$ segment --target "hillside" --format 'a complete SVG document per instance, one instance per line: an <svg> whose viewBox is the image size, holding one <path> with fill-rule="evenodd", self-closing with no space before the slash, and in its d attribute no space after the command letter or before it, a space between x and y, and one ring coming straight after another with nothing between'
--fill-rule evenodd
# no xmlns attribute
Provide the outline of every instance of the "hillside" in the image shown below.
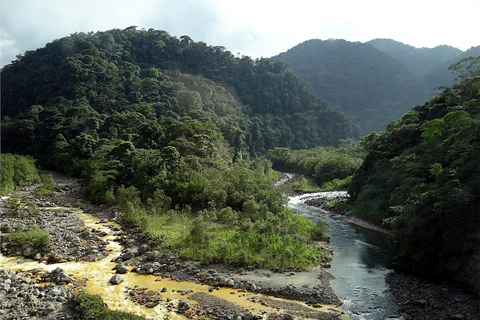
<svg viewBox="0 0 480 320"><path fill-rule="evenodd" d="M374 131L383 130L388 122L402 116L414 105L426 99L426 88L420 76L392 57L370 45L357 42L350 42L343 40L309 40L294 47L285 52L280 54L272 59L286 61L309 86L318 94L334 105L340 106L354 121L358 122L364 135Z"/></svg>
<svg viewBox="0 0 480 320"><path fill-rule="evenodd" d="M389 124L384 132L373 132L362 140L367 152L365 160L353 177L349 192L354 200L354 215L382 224L392 229L399 244L398 267L408 272L439 280L452 280L478 293L480 289L480 257L479 253L480 213L480 113L480 79L479 74L480 56L468 61L463 66L473 67L471 74L422 105L418 105L400 119Z"/></svg>
<svg viewBox="0 0 480 320"><path fill-rule="evenodd" d="M362 135L381 130L392 120L397 119L410 110L412 106L422 102L438 93L436 88L440 86L449 86L453 84L457 75L447 68L452 64L464 58L480 55L480 46L470 48L464 52L450 46L439 46L435 48L417 48L389 39L375 39L364 43L341 40L329 40L323 41L318 39L304 42L271 59L286 61L313 90L317 94L333 104L341 107L351 119L359 123L362 129Z"/></svg>
<svg viewBox="0 0 480 320"><path fill-rule="evenodd" d="M422 77L427 87L432 96L437 93L436 87L441 86L450 86L455 82L456 75L447 69L450 65L464 58L480 55L480 46L472 47L464 52L456 48L450 46L444 45L433 48L418 48L390 39L376 39L365 42L388 54L398 61L403 63Z"/></svg>
<svg viewBox="0 0 480 320"><path fill-rule="evenodd" d="M105 32L75 34L49 43L43 48L25 53L20 59L4 67L2 74L2 115L12 117L28 111L34 104L58 110L80 105L90 112L106 115L131 111L139 104L146 103L145 108L151 108L156 119L172 111L179 116L200 117L199 113L206 112L202 119L220 117L214 120L239 157L261 155L271 148L279 146L298 148L322 145L337 145L339 139L359 137L358 127L350 121L340 109L333 107L310 92L300 79L283 64L265 59L253 60L248 57L236 58L222 47L212 47L184 36L179 39L171 36L167 32L155 30L141 31L132 26L124 30L113 30ZM74 132L65 139L73 139L79 132ZM5 148L10 149L16 146L5 143Z"/></svg>
<svg viewBox="0 0 480 320"><path fill-rule="evenodd" d="M275 147L306 148L320 145L335 146L342 139L358 138L359 130L340 109L333 107L310 92L304 84L284 63L261 59L255 61L247 57L237 58L221 47L212 47L184 36L178 39L163 31L130 29L85 34L79 33L48 43L45 47L25 54L2 70L1 96L2 120L2 153L26 154L32 156L43 169L55 169L81 178L83 194L92 202L111 205L118 211L125 225L137 227L152 245L177 257L209 263L220 263L276 269L304 269L321 264L328 259L328 253L314 243L326 238L323 227L293 213L284 206L285 199L273 183L276 176L269 161L256 157Z"/></svg>

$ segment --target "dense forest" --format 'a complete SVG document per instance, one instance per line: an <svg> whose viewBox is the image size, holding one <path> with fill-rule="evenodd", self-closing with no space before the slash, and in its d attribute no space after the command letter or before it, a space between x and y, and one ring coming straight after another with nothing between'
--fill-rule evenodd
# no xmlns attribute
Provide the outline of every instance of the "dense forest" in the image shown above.
<svg viewBox="0 0 480 320"><path fill-rule="evenodd" d="M184 36L177 39L164 31L131 29L84 34L78 33L55 41L35 51L27 52L2 70L2 153L23 154L32 156L42 168L53 169L81 177L85 196L95 202L115 206L122 214L124 223L140 227L145 237L162 250L172 251L181 258L272 268L305 268L323 261L327 255L313 241L326 238L322 225L315 225L284 207L285 199L273 183L276 176L269 161L257 157L276 147L304 148L338 145L340 139L359 138L359 128L338 108L333 107L313 94L285 63L263 59L253 60L248 57L235 57L222 47L212 47Z"/></svg>
<svg viewBox="0 0 480 320"><path fill-rule="evenodd" d="M33 112L39 113L39 119L54 117L55 110L75 109L76 124L89 117L93 130L108 131L116 120L105 121L105 115L140 113L138 108L151 109L156 118L174 113L179 116L215 123L240 158L261 155L271 148L279 146L297 148L309 148L317 146L336 145L339 139L359 138L359 128L349 120L341 110L316 97L284 63L263 59L253 60L248 57L235 57L223 47L211 47L202 42L195 42L187 36L173 37L166 32L151 29L147 31L133 27L123 30L113 30L105 32L74 34L48 44L43 48L27 52L2 70L2 115L12 117ZM80 126L68 133L67 141L78 136ZM6 149L19 145L5 142ZM27 141L22 141L24 147L31 148ZM43 150L37 140L35 146Z"/></svg>
<svg viewBox="0 0 480 320"><path fill-rule="evenodd" d="M462 80L451 87L444 88L442 93L422 104L415 107L398 121L391 122L383 132L375 132L363 138L362 143L368 153L363 163L353 176L349 192L354 200L354 214L392 229L399 246L398 267L406 271L438 280L449 279L463 284L468 288L479 292L480 288L480 131L480 57L463 59L451 68L459 70Z"/></svg>
<svg viewBox="0 0 480 320"><path fill-rule="evenodd" d="M354 42L343 40L309 40L294 47L272 58L276 60L286 61L313 90L329 102L340 107L355 121L362 127L362 135L366 135L374 131L382 131L389 122L402 116L418 103L422 103L433 95L437 86L452 85L455 77L448 69L449 65L463 58L470 56L479 56L480 46L463 52L452 47L442 46L432 49L417 49L392 40L384 39L376 39L366 43Z"/></svg>

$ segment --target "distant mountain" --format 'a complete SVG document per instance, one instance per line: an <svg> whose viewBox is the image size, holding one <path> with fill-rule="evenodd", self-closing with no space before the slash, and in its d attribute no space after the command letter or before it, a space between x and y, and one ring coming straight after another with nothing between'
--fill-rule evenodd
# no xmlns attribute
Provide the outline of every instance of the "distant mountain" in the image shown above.
<svg viewBox="0 0 480 320"><path fill-rule="evenodd" d="M418 48L390 39L375 39L365 43L370 44L408 66L412 70L421 75L429 92L432 96L437 93L436 87L441 86L450 86L455 82L456 75L448 70L449 66L463 58L480 55L480 46L472 47L464 52L451 46L443 45L432 48Z"/></svg>
<svg viewBox="0 0 480 320"><path fill-rule="evenodd" d="M285 60L316 93L331 103L339 106L355 121L361 126L363 135L383 130L389 122L400 117L407 112L415 105L424 101L437 93L436 87L452 85L456 76L448 70L448 66L466 57L480 55L480 46L472 48L464 52L456 48L444 45L433 48L416 48L391 39L375 39L365 43L342 40L324 40L313 39L300 44L272 58L273 60Z"/></svg>
<svg viewBox="0 0 480 320"><path fill-rule="evenodd" d="M355 121L359 123L363 135L376 131L383 130L390 121L398 118L410 110L412 106L425 100L427 89L421 77L401 62L371 45L358 42L351 42L344 40L308 40L271 59L286 61L311 88L319 95L331 103L339 106Z"/></svg>

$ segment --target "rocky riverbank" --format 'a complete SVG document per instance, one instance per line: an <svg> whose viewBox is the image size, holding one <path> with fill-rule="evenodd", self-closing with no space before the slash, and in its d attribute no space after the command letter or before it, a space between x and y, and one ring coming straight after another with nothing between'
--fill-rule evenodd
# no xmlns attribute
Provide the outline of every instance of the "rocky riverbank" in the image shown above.
<svg viewBox="0 0 480 320"><path fill-rule="evenodd" d="M402 312L406 313L409 319L423 319L440 320L455 319L476 320L480 319L480 302L459 289L449 284L444 283L440 284L434 284L423 279L397 273L391 273L386 280Z"/></svg>
<svg viewBox="0 0 480 320"><path fill-rule="evenodd" d="M167 308L192 319L279 319L291 317L295 319L339 319L345 316L338 309L324 306L339 306L340 302L329 285L332 276L322 268L306 272L276 272L265 270L236 268L220 265L206 267L196 262L183 261L172 255L161 253L152 249L136 229L127 227L122 230L109 221L121 222L116 212L105 206L96 206L82 200L79 183L74 179L55 174L56 192L51 196L35 196L32 187L17 191L17 196L25 196L39 208L39 213L27 219L1 214L0 218L3 228L12 232L20 227L27 231L33 223L41 230L48 233L52 240L47 253L37 252L32 248L2 244L2 253L7 256L22 255L43 264L58 263L80 263L105 259L111 252L108 248L108 242L101 239L107 234L113 235L115 241L121 244L123 248L122 252L111 260L116 263L117 283L122 283L122 277L127 273L132 273L153 275L157 280L168 279L206 284L214 291L224 288L230 288L232 296L249 296L263 293L255 301L263 310L259 316L240 306L234 307L226 300L206 294L188 291L180 307L180 302L166 301L162 298L162 292L153 292L144 288L129 288L125 293L125 297L140 305L154 308L161 300ZM68 308L68 300L75 290L80 290L85 284L86 279L78 279L58 267L54 273L33 269L28 270L22 269L16 272L5 270L1 271L10 287L2 286L0 294L4 299L0 306L0 319L34 319L38 318L55 319L78 319L78 315ZM97 223L103 228L87 227L78 216L79 211L89 213L102 219ZM275 300L268 301L269 297L281 297L295 301ZM12 303L15 298L23 299L25 303ZM45 286L38 285L47 281L52 283Z"/></svg>

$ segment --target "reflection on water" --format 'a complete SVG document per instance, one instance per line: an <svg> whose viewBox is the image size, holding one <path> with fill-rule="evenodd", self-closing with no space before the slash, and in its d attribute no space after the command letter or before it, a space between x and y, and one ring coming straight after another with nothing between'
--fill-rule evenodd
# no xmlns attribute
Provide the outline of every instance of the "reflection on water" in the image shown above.
<svg viewBox="0 0 480 320"><path fill-rule="evenodd" d="M321 210L303 204L300 200L296 198L288 204L290 208L316 222L320 217L329 224L327 230L331 238L331 247L334 253L329 272L335 276L331 284L336 293L343 302L342 308L348 313L352 319L404 319L400 314L386 283L385 278L392 268L392 261L395 251L393 241L387 236L376 231L361 227L346 221L340 217L335 217Z"/></svg>

